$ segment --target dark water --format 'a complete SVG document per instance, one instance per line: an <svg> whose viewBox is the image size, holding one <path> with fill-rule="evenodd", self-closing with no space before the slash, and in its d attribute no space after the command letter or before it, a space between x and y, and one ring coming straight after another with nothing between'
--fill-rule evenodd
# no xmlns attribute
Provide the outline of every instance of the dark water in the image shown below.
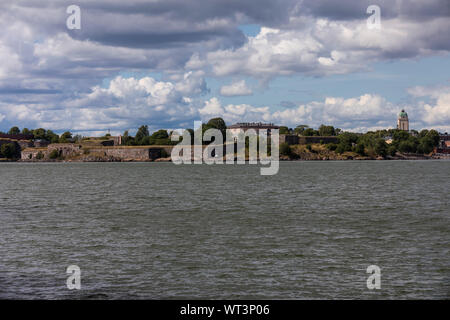
<svg viewBox="0 0 450 320"><path fill-rule="evenodd" d="M250 298L258 299L391 298L450 298L450 161L351 161L346 162L297 162L281 163L279 174L274 176L259 176L259 167L252 165L194 165L176 166L170 163L118 163L0 164L0 298L75 298L137 299L205 298L209 299ZM76 264L81 268L81 290L69 291L66 286L66 267ZM366 268L373 264L381 267L381 290L369 290L366 286Z"/></svg>

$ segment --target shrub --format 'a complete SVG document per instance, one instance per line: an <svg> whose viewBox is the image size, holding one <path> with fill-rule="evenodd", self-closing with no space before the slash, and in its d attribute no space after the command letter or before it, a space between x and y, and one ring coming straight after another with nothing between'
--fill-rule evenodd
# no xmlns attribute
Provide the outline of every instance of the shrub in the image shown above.
<svg viewBox="0 0 450 320"><path fill-rule="evenodd" d="M330 143L326 145L326 148L331 151L335 151L336 150L338 145L334 143Z"/></svg>
<svg viewBox="0 0 450 320"><path fill-rule="evenodd" d="M40 160L44 158L44 154L42 152L38 152L37 156L36 154L36 159Z"/></svg>
<svg viewBox="0 0 450 320"><path fill-rule="evenodd" d="M54 151L53 149L49 155L49 158L52 159L56 159L60 156L59 151L55 149Z"/></svg>
<svg viewBox="0 0 450 320"><path fill-rule="evenodd" d="M354 147L354 151L360 155L363 156L365 155L365 149L364 144L360 143L359 143Z"/></svg>
<svg viewBox="0 0 450 320"><path fill-rule="evenodd" d="M397 151L395 146L391 145L387 148L387 154L391 156L395 156L396 152Z"/></svg>
<svg viewBox="0 0 450 320"><path fill-rule="evenodd" d="M3 156L7 158L13 158L16 154L16 148L15 144L11 143L6 143L1 146L0 151Z"/></svg>
<svg viewBox="0 0 450 320"><path fill-rule="evenodd" d="M426 137L422 139L422 140L417 147L417 152L420 153L424 154L428 154L432 152L434 148L433 145L434 143L430 138Z"/></svg>
<svg viewBox="0 0 450 320"><path fill-rule="evenodd" d="M384 157L387 155L387 145L384 139L380 138L376 140L375 146L375 150L376 154L381 156Z"/></svg>
<svg viewBox="0 0 450 320"><path fill-rule="evenodd" d="M289 143L284 143L280 144L280 154L286 156L290 156L292 152L291 149L291 147L287 144Z"/></svg>
<svg viewBox="0 0 450 320"><path fill-rule="evenodd" d="M345 150L343 146L344 145L339 144L336 149L336 151L335 149L336 153L341 154L345 152Z"/></svg>

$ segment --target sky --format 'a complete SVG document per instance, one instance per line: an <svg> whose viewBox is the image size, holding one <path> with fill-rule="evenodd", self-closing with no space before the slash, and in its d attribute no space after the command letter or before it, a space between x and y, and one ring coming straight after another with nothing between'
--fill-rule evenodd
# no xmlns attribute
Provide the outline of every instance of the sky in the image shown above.
<svg viewBox="0 0 450 320"><path fill-rule="evenodd" d="M360 132L395 127L397 115L403 108L409 114L411 129L433 128L443 132L450 131L450 1L446 0L224 0L42 0L5 0L0 2L0 131L6 131L13 126L51 129L59 133L69 130L75 133L91 136L113 133L134 132L142 125L148 125L151 131L159 129L193 128L194 121L222 117L229 126L236 122L262 121L290 127L305 124L316 128L322 124L332 125L349 131ZM80 9L80 29L68 29L67 20L73 21L67 7L76 4ZM376 4L380 9L379 24L375 25L374 12L367 8Z"/></svg>

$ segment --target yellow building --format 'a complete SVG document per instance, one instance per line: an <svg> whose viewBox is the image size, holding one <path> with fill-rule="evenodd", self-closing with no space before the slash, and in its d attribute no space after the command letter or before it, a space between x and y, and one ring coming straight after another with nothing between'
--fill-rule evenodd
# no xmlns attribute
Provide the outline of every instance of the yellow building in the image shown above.
<svg viewBox="0 0 450 320"><path fill-rule="evenodd" d="M398 116L397 126L397 130L398 129L406 131L409 131L409 121L408 116L404 109L402 109Z"/></svg>

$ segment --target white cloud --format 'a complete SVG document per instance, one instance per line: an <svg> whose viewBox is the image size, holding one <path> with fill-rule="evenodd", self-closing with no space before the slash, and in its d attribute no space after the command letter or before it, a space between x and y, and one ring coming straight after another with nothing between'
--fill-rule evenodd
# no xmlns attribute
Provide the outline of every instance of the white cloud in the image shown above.
<svg viewBox="0 0 450 320"><path fill-rule="evenodd" d="M8 47L4 45L0 41L0 60L3 63L0 63L0 79L4 80L8 78L11 74L15 74L21 71L22 66L19 55L14 52Z"/></svg>
<svg viewBox="0 0 450 320"><path fill-rule="evenodd" d="M301 73L309 75L317 75L322 76L336 74L343 74L367 69L374 62L399 58L423 57L440 52L444 53L449 51L448 46L440 43L443 39L438 39L436 35L441 34L442 30L450 29L450 20L444 17L435 19L427 22L427 27L423 28L423 21L406 20L401 18L386 18L382 20L382 30L367 29L365 19L347 20L333 20L303 16L291 17L290 24L281 29L277 29L262 27L260 33L254 37L250 37L248 42L242 47L235 49L227 49L207 52L203 58L210 66L213 74L217 76L238 75L248 75L258 78L263 77L270 78L281 75L288 75ZM186 65L194 68L198 66L204 68L205 64L199 63L200 57L196 53Z"/></svg>
<svg viewBox="0 0 450 320"><path fill-rule="evenodd" d="M234 82L229 85L222 86L220 90L220 94L223 96L246 96L251 95L253 94L252 90L248 87L244 79L240 81Z"/></svg>
<svg viewBox="0 0 450 320"><path fill-rule="evenodd" d="M222 116L224 115L224 111L222 107L221 106L220 101L216 98L214 97L209 100L205 102L203 107L199 109L199 113L204 117L206 116L211 117Z"/></svg>
<svg viewBox="0 0 450 320"><path fill-rule="evenodd" d="M327 124L347 130L360 132L395 127L398 112L403 108L408 112L412 129L433 128L443 131L450 131L450 96L448 88L441 87L439 95L435 88L416 88L412 91L426 93L431 97L429 102L418 100L408 105L397 105L376 94L364 94L354 98L328 97L322 100L309 102L281 110L271 110L269 106L258 107L247 104L224 104L216 97L203 101L194 93L199 89L192 87L192 93L187 95L177 90L179 82L158 81L148 76L140 79L133 78L115 77L106 88L94 87L91 93L83 94L77 99L63 101L63 106L54 106L43 104L25 104L15 105L0 103L0 120L6 120L11 123L22 123L31 128L42 127L58 130L68 129L85 132L99 132L110 129L114 132L122 132L127 129L135 129L143 124L148 124L151 129L166 128L188 128L193 126L193 120L200 119L206 121L214 117L223 117L227 124L256 121L271 122L292 127L302 124L306 124L316 128L322 124Z"/></svg>
<svg viewBox="0 0 450 320"><path fill-rule="evenodd" d="M132 77L126 78L119 76L111 80L107 87L94 86L90 93L80 93L76 99L69 98L56 105L30 104L13 105L4 103L0 105L0 110L6 114L6 119L13 123L22 123L30 127L43 127L56 130L67 129L78 131L99 131L108 129L119 131L126 129L133 129L143 124L148 124L151 128L170 127L177 127L194 119L198 119L198 112L194 106L196 102L196 95L203 90L204 81L196 81L192 80L193 75L189 74L177 82L163 81L158 81L150 77L144 77L139 79Z"/></svg>
<svg viewBox="0 0 450 320"><path fill-rule="evenodd" d="M6 98L0 101L0 110L4 123L14 123L21 126L100 131L105 128L133 128L143 123L159 127L180 126L194 118L222 114L228 121L272 121L293 126L299 122L314 125L328 123L347 128L373 128L383 126L395 126L395 114L401 109L378 95L368 94L348 99L333 97L300 105L292 109L277 110L271 106L256 107L248 104L222 105L219 99L208 97L207 101L201 100L201 94L208 92L204 77L235 76L240 79L250 76L263 82L278 76L298 74L316 76L343 74L369 69L374 62L426 57L450 52L449 30L450 22L445 0L415 1L382 1L382 30L369 30L366 25L365 3L343 0L337 2L328 0L234 1L210 0L207 5L194 0L153 2L139 0L119 1L97 1L81 0L83 30L68 32L65 26L66 13L61 1L51 1L45 6L36 6L33 0L22 0L13 5L6 2L0 3L0 89ZM445 91L421 87L409 90L415 100L407 108L415 126L449 126L448 96ZM253 90L242 80L221 87L220 94L224 96L251 95ZM249 21L263 27L257 36L246 38L237 27ZM161 73L163 81L152 78L116 77L121 74ZM32 94L33 90L54 90L53 94ZM100 85L106 79L114 79L105 87ZM255 97L255 105L264 102Z"/></svg>
<svg viewBox="0 0 450 320"><path fill-rule="evenodd" d="M273 111L268 106L257 107L246 104L235 105L231 104L223 106L217 98L213 98L205 102L203 107L199 110L203 120L205 121L212 117L223 117L228 124L238 122L257 121L270 122L291 127L304 124L317 128L322 124L327 124L347 130L361 132L372 130L395 128L398 113L404 107L408 112L412 129L435 128L442 131L448 131L450 127L450 94L443 92L433 105L418 101L413 104L400 106L388 101L379 95L373 94L365 94L355 98L328 97L321 101L314 101L291 108Z"/></svg>
<svg viewBox="0 0 450 320"><path fill-rule="evenodd" d="M450 86L427 87L419 86L408 89L408 92L415 97L428 97L430 101L419 101L420 106L423 110L423 118L425 123L432 125L437 125L443 127L447 132L450 127Z"/></svg>
<svg viewBox="0 0 450 320"><path fill-rule="evenodd" d="M209 117L223 117L227 123L246 121L259 121L272 122L283 125L294 127L301 124L307 124L316 128L321 124L331 124L341 128L350 130L359 129L390 128L395 126L396 116L399 108L377 95L366 94L359 97L347 99L336 97L329 97L322 101L315 101L292 108L283 110L271 111L268 106L262 107L256 107L246 104L236 105L230 104L223 107L217 98L213 98L205 103L204 107L199 110L205 121Z"/></svg>

